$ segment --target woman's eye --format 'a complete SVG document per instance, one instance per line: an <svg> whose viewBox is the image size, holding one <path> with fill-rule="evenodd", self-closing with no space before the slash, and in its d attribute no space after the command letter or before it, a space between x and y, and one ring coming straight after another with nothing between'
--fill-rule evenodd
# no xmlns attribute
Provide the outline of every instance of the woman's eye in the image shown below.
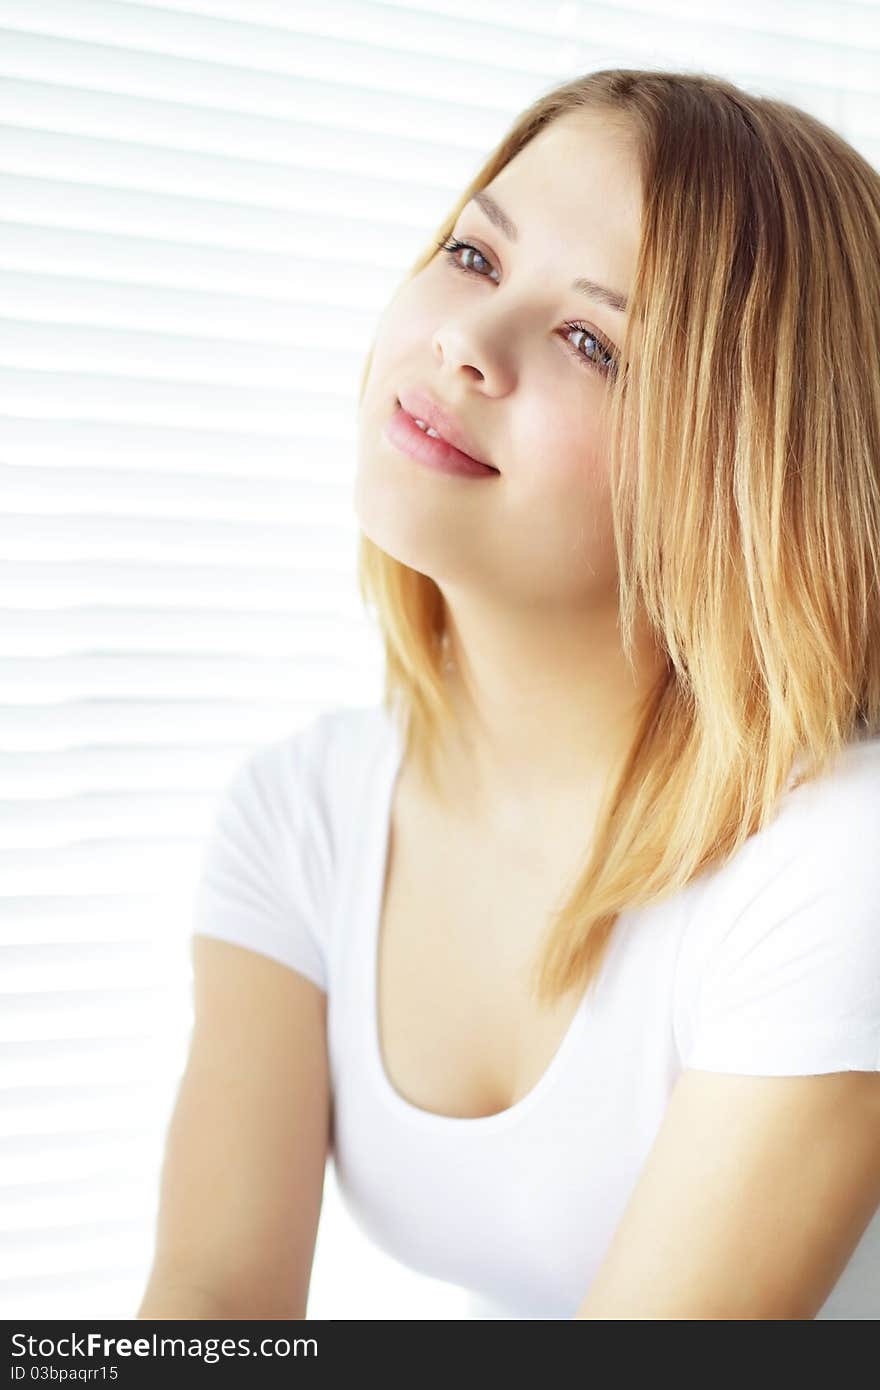
<svg viewBox="0 0 880 1390"><path fill-rule="evenodd" d="M595 367L602 373L613 374L616 370L616 355L614 350L597 334L586 326L578 324L566 324L567 335L570 339L580 336L582 340L581 346L574 346L575 353L587 364ZM592 344L596 351L596 358L588 355L583 349L587 344ZM603 363L598 358L606 359Z"/></svg>
<svg viewBox="0 0 880 1390"><path fill-rule="evenodd" d="M439 243L439 249L444 251L454 267L468 273L483 275L483 271L475 267L475 261L491 268L491 264L485 256L475 247L470 244L453 239L449 241ZM464 260L457 259L459 250L467 253ZM483 278L492 278L490 275Z"/></svg>

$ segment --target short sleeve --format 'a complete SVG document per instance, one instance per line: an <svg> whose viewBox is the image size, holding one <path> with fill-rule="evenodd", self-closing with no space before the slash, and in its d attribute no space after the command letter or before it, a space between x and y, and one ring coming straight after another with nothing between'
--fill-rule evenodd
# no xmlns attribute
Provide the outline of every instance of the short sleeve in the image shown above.
<svg viewBox="0 0 880 1390"><path fill-rule="evenodd" d="M684 1059L686 1066L724 1072L775 1075L880 1070L880 761L875 755L867 767L828 783L801 788L784 824L755 844L745 844L751 855L740 876L735 912L725 915L724 903L717 904L718 922L708 924L714 935L697 983L692 1044Z"/></svg>
<svg viewBox="0 0 880 1390"><path fill-rule="evenodd" d="M326 992L326 908L329 865L320 807L315 752L323 724L317 721L288 738L258 747L242 762L221 790L204 844L193 909L193 932L247 947L297 970Z"/></svg>

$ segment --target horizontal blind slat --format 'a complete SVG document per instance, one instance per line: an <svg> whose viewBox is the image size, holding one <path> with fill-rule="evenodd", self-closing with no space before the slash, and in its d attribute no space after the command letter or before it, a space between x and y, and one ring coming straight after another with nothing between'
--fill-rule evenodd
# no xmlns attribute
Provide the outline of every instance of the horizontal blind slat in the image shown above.
<svg viewBox="0 0 880 1390"><path fill-rule="evenodd" d="M208 155L214 158L250 159L258 149L261 164L411 180L417 183L453 179L460 150L477 157L482 146L472 125L451 128L440 120L419 119L420 135L408 127L403 119L373 128L369 122L326 123L310 118L300 102L292 102L288 112L276 114L200 107L165 99L154 99L65 87L37 79L6 77L0 87L0 119L10 127L40 131L66 131L71 136L93 137L135 143L140 147Z"/></svg>
<svg viewBox="0 0 880 1390"><path fill-rule="evenodd" d="M88 418L37 419L32 417L18 418L0 413L0 456L8 463L37 465L47 461L54 467L87 465L110 469L151 466L156 472L217 476L247 476L248 466L256 480L304 476L312 488L326 479L337 480L344 465L350 474L350 440L321 438L320 460L328 460L327 471L311 466L307 474L297 473L296 431L288 435L260 432L257 440L246 431L215 431L202 422L197 426L160 425L145 421L117 421ZM348 517L340 517L340 525L348 524ZM304 449L310 441L300 436Z"/></svg>
<svg viewBox="0 0 880 1390"><path fill-rule="evenodd" d="M242 737L251 745L261 741L267 730L287 730L323 709L321 694L327 687L327 674L307 667L299 674L294 699L275 703L264 698L256 706L252 700L236 702L232 697L186 701L115 700L98 696L87 700L72 700L56 706L48 704L41 708L0 703L0 716L6 748L45 749L122 742L148 748L162 743L173 747L184 741L195 747L211 746Z"/></svg>
<svg viewBox="0 0 880 1390"><path fill-rule="evenodd" d="M448 77L453 64L457 76L466 76L475 107L505 107L518 99L514 91L551 77L560 66L564 51L558 40L529 35L505 45L497 66L489 53L476 59L473 49L433 57L425 48L395 45L392 53L369 44L293 35L289 40L280 35L264 36L261 44L245 46L240 31L230 43L212 43L208 25L192 43L167 42L162 48L123 45L118 35L108 34L106 42L67 39L63 35L35 34L11 26L4 8L5 27L0 27L0 74L102 90L156 98L171 91L185 92L189 103L231 109L290 109L297 86L305 108L331 88L353 124L357 99L374 98L388 110L403 98L415 105L426 98L450 108L456 99ZM107 7L117 13L127 7L114 4Z"/></svg>
<svg viewBox="0 0 880 1390"><path fill-rule="evenodd" d="M253 611L295 613L302 605L302 587L294 588L303 569L251 568L245 590L237 579L235 571L219 565L156 564L109 560L56 560L49 558L43 561L10 560L0 564L0 578L7 587L0 586L0 610L30 606L61 609L89 605L139 608L149 604L161 608L165 599L169 611L191 605L238 615ZM321 574L319 605L334 606L337 598L349 606L351 602L348 576L338 573Z"/></svg>

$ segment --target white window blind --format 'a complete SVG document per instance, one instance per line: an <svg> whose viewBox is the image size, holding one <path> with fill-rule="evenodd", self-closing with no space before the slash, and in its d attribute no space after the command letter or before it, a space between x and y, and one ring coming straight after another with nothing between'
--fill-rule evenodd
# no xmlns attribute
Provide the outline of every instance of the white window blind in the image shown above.
<svg viewBox="0 0 880 1390"><path fill-rule="evenodd" d="M189 911L202 840L222 782L256 742L290 732L325 707L381 697L380 642L361 609L355 578L357 529L352 509L358 379L377 319L410 259L512 118L540 92L587 69L627 65L709 71L814 111L880 164L880 8L868 3L524 3L520 0L284 3L280 0L190 0L186 5L93 0L0 0L0 960L3 976L0 1100L0 1317L134 1317L149 1271L165 1131L191 1029ZM328 1177L309 1306L311 1317L462 1317L461 1292L409 1272L371 1247L342 1210Z"/></svg>

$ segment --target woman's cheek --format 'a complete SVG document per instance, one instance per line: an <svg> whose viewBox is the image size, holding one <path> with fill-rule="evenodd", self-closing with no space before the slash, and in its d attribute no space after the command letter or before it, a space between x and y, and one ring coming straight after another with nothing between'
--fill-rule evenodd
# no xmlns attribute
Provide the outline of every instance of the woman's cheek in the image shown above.
<svg viewBox="0 0 880 1390"><path fill-rule="evenodd" d="M557 419L534 432L532 445L524 451L523 457L533 459L535 463L533 480L538 491L551 490L568 498L576 506L580 500L586 501L604 490L605 470L601 444L591 440L589 423L581 410L576 420L561 422Z"/></svg>

